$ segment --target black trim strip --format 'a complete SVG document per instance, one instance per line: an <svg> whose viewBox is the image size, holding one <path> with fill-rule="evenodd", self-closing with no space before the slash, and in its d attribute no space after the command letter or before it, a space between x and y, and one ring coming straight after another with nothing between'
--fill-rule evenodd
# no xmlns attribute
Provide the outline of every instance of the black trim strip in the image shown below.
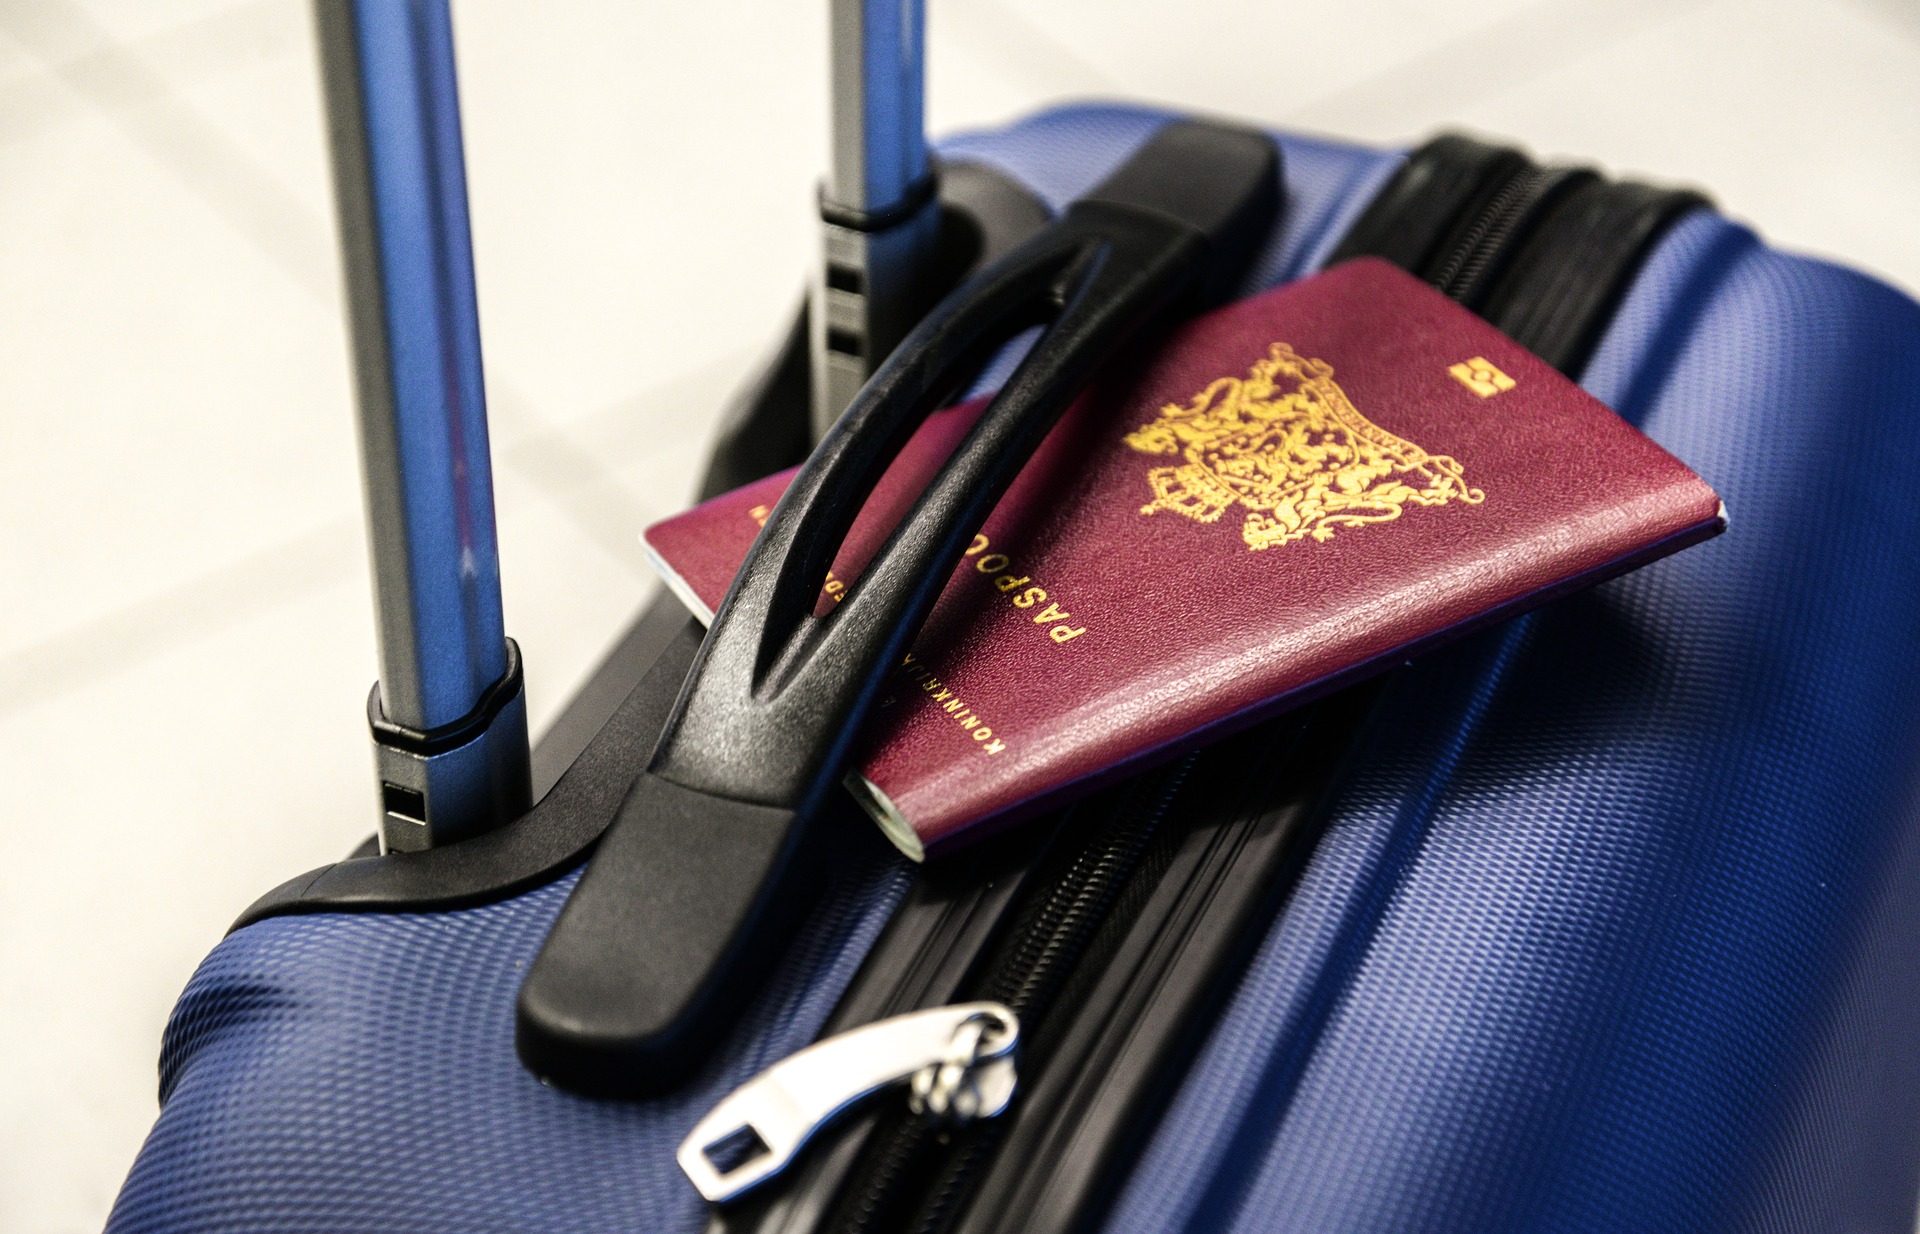
<svg viewBox="0 0 1920 1234"><path fill-rule="evenodd" d="M509 636L506 640L507 666L502 676L488 687L470 712L451 723L428 730L418 730L394 723L384 716L378 681L370 691L367 704L368 721L375 740L381 744L424 757L431 757L463 746L483 733L502 709L520 695L522 684L522 662L516 642Z"/></svg>
<svg viewBox="0 0 1920 1234"><path fill-rule="evenodd" d="M940 176L937 168L913 183L899 201L877 211L864 211L832 201L826 194L825 185L821 186L818 197L818 207L822 219L833 225L868 233L886 230L914 216L938 195Z"/></svg>

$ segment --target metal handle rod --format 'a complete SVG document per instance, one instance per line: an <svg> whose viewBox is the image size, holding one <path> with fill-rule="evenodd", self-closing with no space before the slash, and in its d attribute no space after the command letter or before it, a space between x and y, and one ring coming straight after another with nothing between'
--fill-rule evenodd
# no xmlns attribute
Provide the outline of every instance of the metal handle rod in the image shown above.
<svg viewBox="0 0 1920 1234"><path fill-rule="evenodd" d="M832 161L821 191L822 268L814 286L810 315L813 436L819 439L932 302L940 235L940 209L924 134L924 0L831 0Z"/></svg>
<svg viewBox="0 0 1920 1234"><path fill-rule="evenodd" d="M884 213L898 206L924 181L929 171L924 128L924 0L832 0L832 165L826 194L831 204L868 215Z"/></svg>
<svg viewBox="0 0 1920 1234"><path fill-rule="evenodd" d="M516 664L504 632L480 344L450 15L446 0L315 0L354 354L377 621L379 680L371 712L379 745L407 748L424 761L486 739L494 713L518 711L519 740L504 735L451 761L471 766L459 779L504 777L510 799L527 758ZM475 784L449 787L440 775L394 773L382 756L385 814L417 824L418 834L382 825L391 847L418 847L492 825L501 804Z"/></svg>

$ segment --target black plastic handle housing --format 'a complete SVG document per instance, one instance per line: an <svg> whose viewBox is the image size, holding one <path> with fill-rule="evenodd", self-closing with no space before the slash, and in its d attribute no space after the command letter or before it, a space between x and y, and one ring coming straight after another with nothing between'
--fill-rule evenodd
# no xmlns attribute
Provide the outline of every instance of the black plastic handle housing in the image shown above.
<svg viewBox="0 0 1920 1234"><path fill-rule="evenodd" d="M636 1095L671 1088L714 1041L779 949L780 927L805 898L809 822L843 774L851 743L891 669L901 661L966 545L1064 409L1129 337L1226 296L1279 213L1279 151L1264 133L1186 121L1169 126L1062 218L962 286L910 333L821 443L776 506L716 616L645 773L633 787L530 971L519 998L517 1048L532 1071L575 1090ZM879 477L918 426L996 346L1035 323L1046 327L1033 348L839 604L822 617L812 613L832 558Z"/></svg>

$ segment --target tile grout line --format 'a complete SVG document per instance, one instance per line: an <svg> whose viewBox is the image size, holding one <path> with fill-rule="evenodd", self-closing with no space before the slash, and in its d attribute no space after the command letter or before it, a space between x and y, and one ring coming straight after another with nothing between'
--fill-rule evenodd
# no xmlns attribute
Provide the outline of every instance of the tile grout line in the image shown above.
<svg viewBox="0 0 1920 1234"><path fill-rule="evenodd" d="M1351 128L1353 115L1393 115L1409 97L1419 96L1424 111L1435 113L1490 97L1555 71L1688 10L1702 6L1708 0L1641 0L1626 6L1615 0L1542 0L1527 8L1461 35L1444 44L1286 111L1279 119L1283 124ZM1508 58L1488 58L1487 49L1505 44L1527 46L1530 54L1519 64ZM1587 31L1588 37L1577 40L1540 36L1570 29ZM1564 55L1539 54L1541 48L1559 46ZM1596 22L1604 23L1605 33L1595 37L1591 29ZM1436 108L1429 100L1445 96L1449 102ZM1481 72L1463 72L1463 66L1472 66Z"/></svg>
<svg viewBox="0 0 1920 1234"><path fill-rule="evenodd" d="M366 572L359 521L340 518L255 552L234 563L183 581L157 594L71 626L64 631L0 656L0 718L146 661L196 639L215 636L240 620ZM222 614L218 623L205 620L208 612Z"/></svg>
<svg viewBox="0 0 1920 1234"><path fill-rule="evenodd" d="M68 0L40 0L31 11L0 5L0 25L36 60L163 167L310 295L330 305L337 298L323 228L293 194L177 97L163 77L114 40ZM217 634L243 617L365 571L358 517L344 517L67 629L0 658L0 716L13 712L145 661L193 638Z"/></svg>
<svg viewBox="0 0 1920 1234"><path fill-rule="evenodd" d="M537 489L567 520L638 578L651 579L654 575L639 557L636 539L648 516L628 506L626 487L564 428L529 430L512 442L493 446L495 467L506 466ZM509 409L509 417L525 421L524 404L511 390L490 382L494 387L489 410ZM631 527L631 536L618 532L623 525Z"/></svg>
<svg viewBox="0 0 1920 1234"><path fill-rule="evenodd" d="M338 297L322 226L295 195L174 94L166 79L112 39L67 0L36 0L34 21L21 9L0 5L0 23L48 69L92 104L309 293L329 305ZM87 49L79 55L64 55L55 44L60 41Z"/></svg>
<svg viewBox="0 0 1920 1234"><path fill-rule="evenodd" d="M1001 68L1012 68L1045 84L1035 91L1048 97L1077 94L1098 95L1123 92L1123 84L1010 6L997 0L979 0L972 4L934 5L931 22L939 22L940 32L956 32L963 41L973 44L973 51Z"/></svg>
<svg viewBox="0 0 1920 1234"><path fill-rule="evenodd" d="M1847 0L1851 7L1889 25L1905 40L1920 48L1920 9L1899 0Z"/></svg>
<svg viewBox="0 0 1920 1234"><path fill-rule="evenodd" d="M180 76L192 80L247 66L250 61L291 51L291 46L282 39L287 27L280 16L285 6L277 0L247 0L217 13L142 35L119 44L106 43L104 55L128 54L158 70L162 77ZM0 106L0 122L11 127L0 131L0 143L32 134L64 118L63 112L87 109L93 101L72 87L59 72L62 67L81 72L97 72L102 46L49 58L44 47L37 52L11 35L7 40L24 54L31 71L0 78L0 98L15 96ZM45 97L63 86L58 101Z"/></svg>
<svg viewBox="0 0 1920 1234"><path fill-rule="evenodd" d="M663 511L635 492L602 462L586 441L603 422L631 423L636 417L636 405L672 402L681 389L707 386L718 373L751 373L760 361L759 351L743 349L661 382L565 424L527 430L521 437L495 448L496 462L534 485L578 527L638 576L651 582L656 577L639 550L639 535L648 522L682 505L687 492ZM509 420L527 424L526 400L508 384L489 381L495 392L490 404L505 409ZM737 396L730 387L725 398Z"/></svg>

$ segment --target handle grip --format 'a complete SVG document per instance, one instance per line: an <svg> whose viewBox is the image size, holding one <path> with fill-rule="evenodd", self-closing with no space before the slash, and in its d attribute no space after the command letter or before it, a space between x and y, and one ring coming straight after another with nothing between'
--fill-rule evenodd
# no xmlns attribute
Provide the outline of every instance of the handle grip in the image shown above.
<svg viewBox="0 0 1920 1234"><path fill-rule="evenodd" d="M779 951L780 927L800 904L813 817L843 775L851 744L890 671L901 661L967 544L1051 426L1114 351L1144 328L1225 293L1278 213L1278 150L1264 134L1190 122L1171 125L1065 216L963 286L919 325L870 382L790 484L740 570L693 665L645 776L636 784L532 967L519 999L517 1041L522 1059L539 1074L584 1092L634 1094L670 1089L720 1033ZM1036 321L1051 324L866 569L827 615L811 615L832 557L877 479L914 430L987 351Z"/></svg>
<svg viewBox="0 0 1920 1234"><path fill-rule="evenodd" d="M634 784L522 987L518 1004L516 1044L524 1063L538 1075L574 1090L640 1095L669 1088L699 1060L712 1035L736 1008L745 984L727 978L755 968L746 952L796 916L798 888L811 880L795 877L804 833L791 810L718 799L648 773Z"/></svg>

